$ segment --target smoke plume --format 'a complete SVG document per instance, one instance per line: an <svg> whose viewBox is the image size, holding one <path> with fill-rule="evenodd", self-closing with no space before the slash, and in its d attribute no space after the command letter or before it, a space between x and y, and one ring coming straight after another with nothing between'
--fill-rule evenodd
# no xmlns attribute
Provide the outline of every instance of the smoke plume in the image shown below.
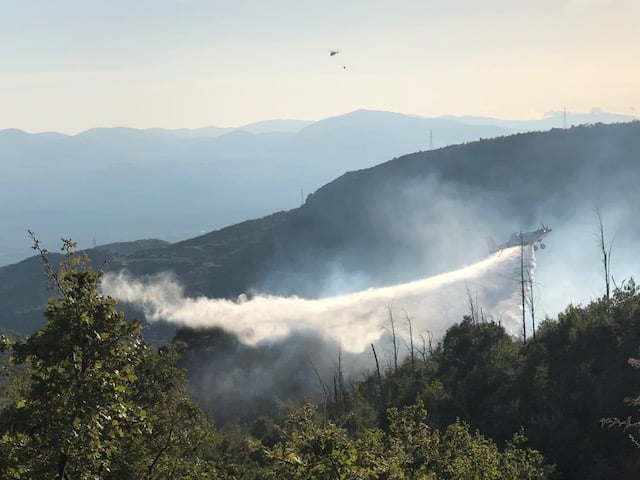
<svg viewBox="0 0 640 480"><path fill-rule="evenodd" d="M519 283L520 249L516 247L504 250L474 264L443 274L411 282L320 299L272 296L259 294L241 295L235 300L186 297L181 287L172 275L165 274L139 279L133 278L125 272L104 275L102 291L120 301L135 305L143 311L148 321L164 321L193 328L220 327L237 335L241 342L252 345L279 340L289 335L314 333L339 343L345 351L356 353L364 351L370 344L380 340L391 313L404 322L411 318L413 333L428 331L437 339L453 324L474 309L487 319L499 320L507 330L517 336L521 330L520 287ZM532 250L528 247L526 253L529 262L532 258Z"/></svg>

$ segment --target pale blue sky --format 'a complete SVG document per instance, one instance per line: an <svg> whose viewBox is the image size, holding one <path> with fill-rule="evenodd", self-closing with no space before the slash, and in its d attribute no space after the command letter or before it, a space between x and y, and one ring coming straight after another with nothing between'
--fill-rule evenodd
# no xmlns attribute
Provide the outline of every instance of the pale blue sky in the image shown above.
<svg viewBox="0 0 640 480"><path fill-rule="evenodd" d="M98 126L165 127L233 126L273 118L319 119L361 108L381 109L422 115L467 114L512 118L537 118L549 110L587 111L595 105L614 112L637 115L640 108L640 0L445 0L348 1L238 0L234 1L202 0L72 1L0 0L0 128L16 127L30 131L54 130L71 133ZM341 49L334 58L327 55L330 48Z"/></svg>

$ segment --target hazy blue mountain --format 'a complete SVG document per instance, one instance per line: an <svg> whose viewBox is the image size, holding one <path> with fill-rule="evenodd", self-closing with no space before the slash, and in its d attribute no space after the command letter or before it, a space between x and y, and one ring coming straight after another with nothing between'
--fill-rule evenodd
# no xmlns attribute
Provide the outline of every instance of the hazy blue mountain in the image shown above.
<svg viewBox="0 0 640 480"><path fill-rule="evenodd" d="M217 127L211 126L192 129L175 129L153 128L147 129L144 131L157 132L185 138L214 138L234 130L233 128Z"/></svg>
<svg viewBox="0 0 640 480"><path fill-rule="evenodd" d="M547 112L544 118L535 120L505 120L486 117L468 116L446 116L441 118L454 120L473 125L483 125L498 126L524 132L527 131L542 131L554 128L564 128L566 118L566 127L588 124L605 123L624 123L633 121L638 119L638 116L608 113L597 107L592 109L587 113L565 112L561 110Z"/></svg>
<svg viewBox="0 0 640 480"><path fill-rule="evenodd" d="M96 128L71 136L49 132L30 134L17 130L0 130L0 221L3 227L0 236L0 266L30 255L26 229L34 229L46 245L56 244L60 236L72 236L82 246L144 238L157 238L174 242L251 218L299 206L309 193L346 172L366 168L407 153L509 134L520 128L542 129L544 124L513 124L490 120L441 118L433 119L387 112L361 110L315 122L280 120L260 122L233 129L210 127L192 130Z"/></svg>
<svg viewBox="0 0 640 480"><path fill-rule="evenodd" d="M280 132L295 133L315 122L309 121L286 119L282 119L280 120L267 120L253 123L237 128L237 129L259 134L260 133L267 133Z"/></svg>
<svg viewBox="0 0 640 480"><path fill-rule="evenodd" d="M365 168L406 153L429 148L429 131L433 129L436 145L467 141L510 132L502 127L472 126L449 120L431 120L386 112L359 111L313 123L294 120L279 120L260 122L233 129L210 127L192 130L97 128L72 136L53 133L30 134L17 130L0 130L0 217L3 227L0 243L0 265L25 258L30 252L25 230L32 228L48 244L57 243L60 236L72 236L83 246L149 237L176 241L247 219L300 205L304 196L346 171Z"/></svg>
<svg viewBox="0 0 640 480"><path fill-rule="evenodd" d="M163 132L186 138L214 138L233 131L240 130L257 134L279 132L294 133L299 131L313 122L309 121L286 119L268 120L252 123L238 127L217 127L211 126L192 129L165 129L157 128L147 129L151 131Z"/></svg>

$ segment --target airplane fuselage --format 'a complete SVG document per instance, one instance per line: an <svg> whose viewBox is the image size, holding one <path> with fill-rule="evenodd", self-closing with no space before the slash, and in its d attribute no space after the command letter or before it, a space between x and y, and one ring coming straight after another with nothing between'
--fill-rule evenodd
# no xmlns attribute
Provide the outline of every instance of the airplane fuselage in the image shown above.
<svg viewBox="0 0 640 480"><path fill-rule="evenodd" d="M540 248L544 249L546 244L542 243L543 238L553 229L543 226L543 227L534 231L526 232L516 232L512 233L507 242L500 244L496 244L492 241L489 242L489 249L490 253L495 253L504 249L519 246L526 246L533 245L536 250L540 247Z"/></svg>

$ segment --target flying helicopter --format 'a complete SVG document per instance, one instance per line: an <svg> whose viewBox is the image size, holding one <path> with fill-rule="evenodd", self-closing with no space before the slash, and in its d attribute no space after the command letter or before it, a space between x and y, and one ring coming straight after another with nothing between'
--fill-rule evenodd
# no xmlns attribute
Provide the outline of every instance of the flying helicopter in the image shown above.
<svg viewBox="0 0 640 480"><path fill-rule="evenodd" d="M542 239L553 230L543 224L540 229L528 232L513 232L507 241L498 245L491 237L487 237L487 245L490 253L495 253L507 248L518 246L524 246L533 245L534 250L543 249L547 248Z"/></svg>
<svg viewBox="0 0 640 480"><path fill-rule="evenodd" d="M338 54L339 52L340 51L336 49L334 50L335 49L330 49L329 52L329 56L334 56Z"/></svg>

